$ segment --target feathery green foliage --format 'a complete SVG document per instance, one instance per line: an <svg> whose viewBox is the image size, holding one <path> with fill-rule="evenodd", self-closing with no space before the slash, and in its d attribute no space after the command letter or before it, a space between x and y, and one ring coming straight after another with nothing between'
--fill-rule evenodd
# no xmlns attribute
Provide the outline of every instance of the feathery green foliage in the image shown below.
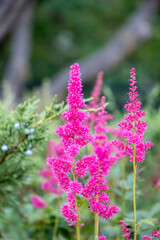
<svg viewBox="0 0 160 240"><path fill-rule="evenodd" d="M30 156L36 149L40 148L42 142L46 140L48 135L48 129L49 123L59 116L64 111L65 107L64 102L57 104L57 97L55 96L50 106L46 107L42 113L37 113L38 101L35 97L31 98L22 104L19 104L16 109L12 111L8 111L1 103L0 126L1 126L0 133L0 198L0 209L5 205L13 202L14 197L15 193L15 187L21 186L27 176L29 171L31 171L35 163Z"/></svg>

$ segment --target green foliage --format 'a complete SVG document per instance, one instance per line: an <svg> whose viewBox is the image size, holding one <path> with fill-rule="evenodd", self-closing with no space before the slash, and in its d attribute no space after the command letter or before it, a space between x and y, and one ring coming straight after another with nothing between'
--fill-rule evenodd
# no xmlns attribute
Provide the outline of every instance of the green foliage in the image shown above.
<svg viewBox="0 0 160 240"><path fill-rule="evenodd" d="M0 205L2 210L2 206L14 203L15 188L20 187L22 183L33 170L36 164L37 164L30 155L32 155L32 152L36 152L48 138L49 133L48 131L49 127L49 123L58 117L63 112L65 108L64 103L57 104L56 101L56 96L55 96L50 106L45 108L40 114L36 112L38 105L38 100L33 97L22 104L19 104L16 109L12 111L8 111L1 103L0 124L1 127L0 132L0 197Z"/></svg>
<svg viewBox="0 0 160 240"><path fill-rule="evenodd" d="M143 219L137 222L139 229L142 225L146 224L150 225L155 226L154 224L154 220L152 219Z"/></svg>

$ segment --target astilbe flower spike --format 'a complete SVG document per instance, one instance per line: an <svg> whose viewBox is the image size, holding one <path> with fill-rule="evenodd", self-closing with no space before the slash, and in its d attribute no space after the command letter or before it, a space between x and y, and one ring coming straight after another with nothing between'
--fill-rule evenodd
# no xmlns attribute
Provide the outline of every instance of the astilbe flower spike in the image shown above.
<svg viewBox="0 0 160 240"><path fill-rule="evenodd" d="M83 188L82 183L78 181L78 177L84 177L88 168L89 163L94 160L94 156L85 156L80 160L76 161L76 156L78 155L80 148L86 146L91 139L89 135L89 128L81 124L87 119L87 112L81 110L84 105L81 82L79 65L76 63L71 66L70 77L68 88L68 94L67 101L69 109L63 113L61 117L66 121L63 126L57 127L56 132L59 136L64 146L65 156L61 157L56 157L48 159L48 163L51 167L58 180L59 184L63 190L63 191L67 191L67 200L68 202L61 207L61 211L67 222L68 222L72 225L76 226L77 232L77 238L80 239L80 219L79 206L77 200L77 195L82 195Z"/></svg>
<svg viewBox="0 0 160 240"><path fill-rule="evenodd" d="M128 155L133 163L133 171L134 175L133 184L133 197L134 219L134 240L136 240L137 231L136 216L136 193L135 195L136 189L136 172L137 162L143 162L145 157L145 151L151 148L153 145L150 141L144 142L144 132L146 131L147 127L147 123L146 121L142 121L142 117L146 115L145 111L141 110L141 103L138 99L138 95L136 83L137 83L136 79L135 68L132 68L130 74L130 78L129 80L130 84L129 90L130 90L128 94L129 96L129 101L125 106L125 108L128 113L122 121L118 124L120 128L124 131L125 143L123 142L117 141L113 141L118 148L124 152L124 155Z"/></svg>
<svg viewBox="0 0 160 240"><path fill-rule="evenodd" d="M106 219L111 218L113 214L117 213L118 209L114 206L111 207L109 204L106 206L109 200L109 196L106 194L105 189L109 189L104 178L104 177L108 175L109 170L116 162L119 157L120 159L122 155L120 152L108 139L106 133L110 132L107 125L106 125L108 121L113 119L113 115L109 114L105 111L106 104L106 100L104 96L100 99L100 95L102 91L103 76L103 72L98 72L97 79L93 90L91 96L94 99L90 101L86 107L86 109L91 108L99 111L95 112L90 112L87 123L90 127L91 131L94 132L93 139L91 143L93 146L94 153L96 156L96 160L90 163L90 177L85 185L84 192L83 190L84 196L88 199L90 206L91 211L93 211L95 215L95 239L98 239L99 223L99 215Z"/></svg>
<svg viewBox="0 0 160 240"><path fill-rule="evenodd" d="M67 101L69 109L60 116L66 121L63 126L57 127L56 132L60 138L64 146L65 156L49 158L48 162L57 178L59 184L63 191L67 191L67 201L61 208L62 215L65 217L66 221L72 225L76 226L77 232L77 239L80 239L80 232L79 227L81 226L80 219L79 206L77 200L77 195L88 200L92 211L96 214L98 214L106 219L111 218L119 209L115 206L111 206L108 204L109 197L105 192L108 187L103 177L108 173L109 168L117 161L117 153L111 156L112 150L116 148L108 142L102 146L106 138L104 133L102 134L104 127L103 125L106 124L106 118L103 114L104 110L105 99L102 97L101 112L95 121L101 120L101 125L96 129L97 139L95 134L95 140L89 136L89 127L83 124L82 123L87 121L87 113L81 109L84 105L79 67L78 63L71 66L71 67ZM83 156L81 160L75 159L79 153L80 148L86 146L91 141L95 149L93 155L89 156ZM79 180L79 177L84 178L84 177L88 171L90 173L91 177L85 185L85 188ZM104 235L98 239L105 239ZM95 145L100 142L103 143L99 145Z"/></svg>
<svg viewBox="0 0 160 240"><path fill-rule="evenodd" d="M127 228L127 224L123 221L125 220L120 220L120 222L122 230L121 231L125 233L121 236L124 238L128 238L126 239L129 240L129 238L131 234L130 230ZM131 240L131 239L130 238L130 240Z"/></svg>
<svg viewBox="0 0 160 240"><path fill-rule="evenodd" d="M109 197L106 192L108 188L105 180L105 176L107 176L110 168L115 164L119 156L118 152L113 144L107 139L106 132L107 117L107 113L105 110L105 97L102 97L101 100L100 106L99 106L101 110L99 111L95 120L95 133L93 137L92 143L94 152L96 157L95 160L90 163L90 177L85 185L83 192L83 196L86 197L89 202L90 206L91 212L94 212L95 216L95 239L105 239L104 236L102 238L98 238L99 216L105 218L106 220L111 217L118 212L118 208L116 206L112 206L108 205ZM113 155L113 150L115 152Z"/></svg>
<svg viewBox="0 0 160 240"><path fill-rule="evenodd" d="M93 90L91 94L91 96L93 99L90 103L91 106L96 106L98 107L97 103L100 101L100 95L102 91L103 78L103 74L104 74L101 70L97 75L96 84L94 86Z"/></svg>
<svg viewBox="0 0 160 240"><path fill-rule="evenodd" d="M100 96L102 92L103 77L103 73L101 70L97 75L97 77L93 90L91 94L92 99L93 98L85 107L85 109L92 109L96 110L101 108L102 102L101 104L102 98L101 100ZM109 126L105 126L105 133L109 133L119 139L124 137L124 135L123 131L118 128L113 127ZM87 122L91 130L93 131L93 129L97 123L98 119L98 111L96 112L91 112L89 113ZM106 112L106 111L102 111L104 112L100 115L105 115L105 121L107 122L114 119L114 117L113 115ZM106 101L104 104L106 105ZM103 107L104 109L106 108L104 107Z"/></svg>
<svg viewBox="0 0 160 240"><path fill-rule="evenodd" d="M135 153L136 151L135 158L135 162L143 162L145 157L145 151L149 149L154 145L149 141L144 142L144 132L146 131L147 127L147 123L146 121L142 121L142 117L146 115L145 111L141 109L141 103L138 99L138 95L136 83L137 83L136 79L135 68L132 68L130 74L130 80L129 78L130 83L129 94L128 92L129 97L129 101L125 106L125 108L128 113L129 114L125 115L125 119L123 120L118 124L120 128L124 133L125 139L128 144L127 145L121 142L122 143L114 141L120 149L124 151L124 155L128 155L130 156L130 160L133 161L134 149L135 146Z"/></svg>
<svg viewBox="0 0 160 240"><path fill-rule="evenodd" d="M93 99L86 105L85 109L97 109L99 108L100 96L102 91L103 77L103 73L101 70L97 75L96 83L95 84L93 90L91 94L91 96ZM90 129L92 129L96 120L97 114L96 112L90 112L88 117L88 121L87 119Z"/></svg>
<svg viewBox="0 0 160 240"><path fill-rule="evenodd" d="M84 105L82 90L82 89L79 66L78 64L75 64L71 66L70 76L70 80L68 86L68 94L67 101L69 108L70 109L62 114L62 118L66 120L69 123L65 123L62 127L57 128L56 132L62 140L63 143L65 147L66 154L67 154L72 157L73 157L77 156L81 147L86 146L90 139L89 134L88 136L89 130L88 126L84 126L83 127L82 122L87 119L87 113L83 111L83 113L81 110Z"/></svg>

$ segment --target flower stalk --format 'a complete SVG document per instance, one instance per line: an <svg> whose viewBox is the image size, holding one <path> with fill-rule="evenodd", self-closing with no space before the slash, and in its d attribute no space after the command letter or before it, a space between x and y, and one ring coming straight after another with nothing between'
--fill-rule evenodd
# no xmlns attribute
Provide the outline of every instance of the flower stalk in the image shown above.
<svg viewBox="0 0 160 240"><path fill-rule="evenodd" d="M136 240L137 232L136 217L136 164L135 160L136 152L136 146L134 143L134 148L133 163L133 172L134 176L133 183L133 200L134 216L134 240Z"/></svg>
<svg viewBox="0 0 160 240"><path fill-rule="evenodd" d="M137 234L136 210L136 167L138 162L142 163L144 161L145 157L145 152L153 146L153 145L154 144L149 141L144 142L144 132L146 131L147 127L147 123L146 121L142 121L142 116L143 118L146 114L144 110L141 110L141 103L138 98L139 94L138 95L137 89L138 87L136 86L137 82L136 79L135 68L132 68L130 72L129 86L129 100L125 106L125 108L128 113L125 117L118 125L120 128L124 133L125 141L123 142L118 141L114 141L116 146L121 150L123 151L124 156L128 155L133 163L133 172L134 176L133 183L133 197L134 219L134 240L136 240ZM126 227L125 225L124 228Z"/></svg>
<svg viewBox="0 0 160 240"><path fill-rule="evenodd" d="M99 214L97 214L99 213L95 214L95 240L98 240L99 238Z"/></svg>
<svg viewBox="0 0 160 240"><path fill-rule="evenodd" d="M126 173L125 159L126 161L125 156L122 160L122 215L121 213L122 217L123 220L125 213L125 192L126 194L125 187L125 181L126 175L125 171Z"/></svg>
<svg viewBox="0 0 160 240"><path fill-rule="evenodd" d="M58 228L59 216L56 216L55 221L54 227L53 230L52 240L56 240L56 236Z"/></svg>
<svg viewBox="0 0 160 240"><path fill-rule="evenodd" d="M76 207L77 220L76 231L77 236L77 240L80 240L80 223L79 210L77 198L77 196L78 195L74 194ZM75 157L73 157L73 180L76 181L75 166Z"/></svg>

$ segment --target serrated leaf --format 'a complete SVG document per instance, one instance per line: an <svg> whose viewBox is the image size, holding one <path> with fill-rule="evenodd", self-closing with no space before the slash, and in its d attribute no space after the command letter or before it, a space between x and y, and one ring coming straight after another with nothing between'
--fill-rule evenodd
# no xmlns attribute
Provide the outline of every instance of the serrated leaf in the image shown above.
<svg viewBox="0 0 160 240"><path fill-rule="evenodd" d="M126 218L124 219L125 223L127 222L130 223L135 223L135 220L134 219Z"/></svg>
<svg viewBox="0 0 160 240"><path fill-rule="evenodd" d="M139 226L140 227L145 224L146 224L150 225L155 226L153 222L153 219L143 219L137 222L137 223Z"/></svg>

